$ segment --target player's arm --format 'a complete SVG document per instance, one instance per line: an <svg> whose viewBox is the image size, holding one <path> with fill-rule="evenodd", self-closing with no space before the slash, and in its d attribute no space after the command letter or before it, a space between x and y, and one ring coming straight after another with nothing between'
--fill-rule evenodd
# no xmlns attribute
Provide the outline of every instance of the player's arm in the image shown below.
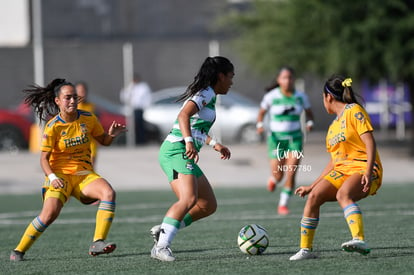
<svg viewBox="0 0 414 275"><path fill-rule="evenodd" d="M46 151L42 151L40 157L40 161L41 167L47 177L49 178L51 185L55 188L63 187L64 185L63 181L54 174L49 162L51 152Z"/></svg>
<svg viewBox="0 0 414 275"><path fill-rule="evenodd" d="M264 129L264 125L263 123L265 115L267 112L267 110L260 107L257 119L256 127L257 129L257 133L259 134L263 133Z"/></svg>
<svg viewBox="0 0 414 275"><path fill-rule="evenodd" d="M104 132L103 134L98 136L94 136L95 140L99 142L101 145L108 146L111 144L115 137L119 135L120 133L125 132L127 131L126 126L117 122L113 121L107 133Z"/></svg>
<svg viewBox="0 0 414 275"><path fill-rule="evenodd" d="M225 146L220 143L219 143L211 137L209 136L207 136L206 143L207 144L213 148L216 151L221 153L221 159L230 159L231 155L231 153L229 149Z"/></svg>
<svg viewBox="0 0 414 275"><path fill-rule="evenodd" d="M186 149L185 155L190 159L195 159L196 163L198 160L198 153L196 149L195 148L194 143L192 137L190 125L190 118L199 111L199 110L196 103L190 100L189 101L188 100L180 111L177 118L179 126L180 129L183 137L184 137Z"/></svg>
<svg viewBox="0 0 414 275"><path fill-rule="evenodd" d="M363 190L365 192L369 191L371 182L372 173L376 155L376 143L371 130L360 135L361 138L364 143L366 148L367 158L367 167L365 172L361 179L361 184L364 185Z"/></svg>
<svg viewBox="0 0 414 275"><path fill-rule="evenodd" d="M314 123L314 118L312 110L309 108L310 109L305 109L306 126L306 130L309 131L311 131L313 129Z"/></svg>

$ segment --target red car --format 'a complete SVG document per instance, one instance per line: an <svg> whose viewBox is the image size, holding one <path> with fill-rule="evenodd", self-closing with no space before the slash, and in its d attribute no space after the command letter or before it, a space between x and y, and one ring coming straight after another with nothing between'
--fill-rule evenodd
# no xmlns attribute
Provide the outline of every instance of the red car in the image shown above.
<svg viewBox="0 0 414 275"><path fill-rule="evenodd" d="M22 114L17 111L10 110L0 109L0 151L8 150L9 151L13 151L19 149L23 149L28 147L28 143L30 136L30 129L32 122L29 118Z"/></svg>

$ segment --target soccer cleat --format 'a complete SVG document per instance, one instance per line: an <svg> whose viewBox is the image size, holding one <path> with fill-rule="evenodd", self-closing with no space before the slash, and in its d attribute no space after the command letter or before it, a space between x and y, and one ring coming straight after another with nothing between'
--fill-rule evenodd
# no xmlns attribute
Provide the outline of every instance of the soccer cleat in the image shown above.
<svg viewBox="0 0 414 275"><path fill-rule="evenodd" d="M356 239L354 239L344 243L341 245L342 249L343 250L347 252L357 252L363 255L366 255L370 253L370 249L366 243L362 240Z"/></svg>
<svg viewBox="0 0 414 275"><path fill-rule="evenodd" d="M103 240L97 240L92 243L89 249L89 255L94 256L96 256L102 254L107 254L113 252L116 248L116 244L114 243L107 243Z"/></svg>
<svg viewBox="0 0 414 275"><path fill-rule="evenodd" d="M276 188L276 183L273 178L274 177L269 177L267 185L267 190L270 192L274 192Z"/></svg>
<svg viewBox="0 0 414 275"><path fill-rule="evenodd" d="M158 247L155 243L151 251L151 257L155 259L157 259L161 261L166 261L170 262L175 260L175 258L172 254L170 247Z"/></svg>
<svg viewBox="0 0 414 275"><path fill-rule="evenodd" d="M12 250L11 254L10 255L10 261L22 261L25 259L23 258L25 253L23 252L18 251L16 250Z"/></svg>
<svg viewBox="0 0 414 275"><path fill-rule="evenodd" d="M281 215L285 216L289 214L290 212L287 206L278 206L278 210L277 210L279 215Z"/></svg>
<svg viewBox="0 0 414 275"><path fill-rule="evenodd" d="M297 253L288 259L292 261L297 260L314 259L318 257L313 253L312 254L312 250L307 248L301 248Z"/></svg>
<svg viewBox="0 0 414 275"><path fill-rule="evenodd" d="M157 225L153 226L150 230L150 233L153 238L155 244L159 243L158 242L159 237L160 235L161 229L161 225Z"/></svg>

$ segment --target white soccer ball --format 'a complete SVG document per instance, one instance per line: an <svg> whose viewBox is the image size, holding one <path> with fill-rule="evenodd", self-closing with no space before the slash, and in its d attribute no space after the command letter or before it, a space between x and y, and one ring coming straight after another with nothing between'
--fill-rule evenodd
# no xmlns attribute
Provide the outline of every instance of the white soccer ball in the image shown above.
<svg viewBox="0 0 414 275"><path fill-rule="evenodd" d="M239 246L240 250L244 253L252 255L259 255L264 253L269 244L269 238L266 229L261 226L257 224L250 224L243 227L239 232L237 241Z"/></svg>

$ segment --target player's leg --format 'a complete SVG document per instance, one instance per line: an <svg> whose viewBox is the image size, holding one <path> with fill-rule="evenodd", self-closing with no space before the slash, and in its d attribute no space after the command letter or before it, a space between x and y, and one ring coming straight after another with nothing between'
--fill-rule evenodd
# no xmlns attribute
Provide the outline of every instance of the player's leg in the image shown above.
<svg viewBox="0 0 414 275"><path fill-rule="evenodd" d="M344 216L346 220L352 236L352 240L344 243L342 245L343 250L350 252L354 252L355 251L365 255L369 253L370 250L364 241L364 227L361 209L356 202L365 197L370 193L368 192L363 192L363 186L361 183L362 174L357 173L350 176L342 185L339 189L336 197L340 206L341 206L344 212Z"/></svg>
<svg viewBox="0 0 414 275"><path fill-rule="evenodd" d="M198 195L198 189L195 175L178 173L178 178L170 182L171 186L178 199L168 210L162 222L158 239L151 252L151 257L164 261L174 261L175 259L171 251L170 246L179 229L181 226L181 222L192 207L196 204Z"/></svg>
<svg viewBox="0 0 414 275"><path fill-rule="evenodd" d="M48 197L46 192L46 197L40 214L36 217L33 220L27 227L18 245L12 252L10 256L10 260L14 261L18 261L23 260L23 255L33 244L42 234L47 228L58 216L63 206L63 202L59 198L53 197Z"/></svg>
<svg viewBox="0 0 414 275"><path fill-rule="evenodd" d="M312 252L314 235L319 222L320 209L321 205L328 201L335 201L337 189L328 181L326 179L322 179L313 189L308 195L308 198L305 205L303 215L301 221L301 226L300 230L301 234L300 247L301 249L294 255L289 260L300 260L314 258L316 257Z"/></svg>
<svg viewBox="0 0 414 275"><path fill-rule="evenodd" d="M286 160L285 158L285 163L286 177L284 186L281 191L280 196L278 208L278 213L281 215L285 215L289 214L288 204L289 200L293 193L293 191L295 187L296 174L298 170L298 166L300 162L300 159L294 153L290 152L289 156Z"/></svg>
<svg viewBox="0 0 414 275"><path fill-rule="evenodd" d="M276 137L274 133L268 136L267 142L268 158L269 158L271 175L268 180L267 184L267 188L269 192L274 192L277 184L281 181L284 175L283 164L284 166L284 159L282 155L283 151L283 145Z"/></svg>
<svg viewBox="0 0 414 275"><path fill-rule="evenodd" d="M90 202L91 200L100 200L96 216L96 222L93 242L90 248L89 253L94 256L99 254L110 253L115 250L117 244L105 242L113 221L115 214L116 198L116 194L111 185L104 179L92 174L93 175L88 176L80 186L80 200L83 202Z"/></svg>
<svg viewBox="0 0 414 275"><path fill-rule="evenodd" d="M193 208L188 212L193 222L194 221L204 218L211 215L216 211L217 207L217 203L215 195L213 190L207 178L203 175L197 179L198 192L198 196L197 201Z"/></svg>

